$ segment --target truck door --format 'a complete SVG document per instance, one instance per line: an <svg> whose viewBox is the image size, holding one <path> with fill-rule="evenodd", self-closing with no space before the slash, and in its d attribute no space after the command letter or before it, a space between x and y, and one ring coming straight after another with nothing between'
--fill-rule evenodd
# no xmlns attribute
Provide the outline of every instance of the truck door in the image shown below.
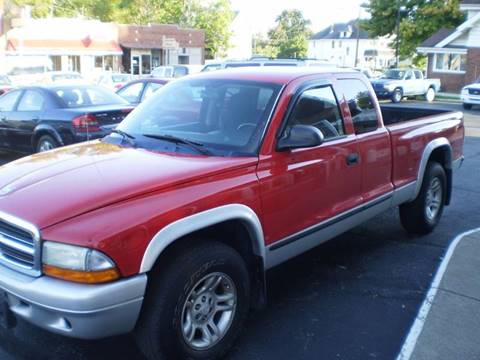
<svg viewBox="0 0 480 360"><path fill-rule="evenodd" d="M291 103L292 109L284 118L278 137L282 136L291 127L298 124L315 126L323 133L325 140L322 145L311 148L301 148L292 150L276 151L266 156L260 156L258 175L261 187L264 225L267 244L277 241L325 221L362 203L361 190L361 167L358 161L358 148L355 135L347 132L336 96L331 85L313 86L297 92ZM278 129L271 126L269 131L277 131Z"/></svg>
<svg viewBox="0 0 480 360"><path fill-rule="evenodd" d="M415 95L424 95L426 91L424 78L422 72L418 70L416 70L414 71L415 79Z"/></svg>
<svg viewBox="0 0 480 360"><path fill-rule="evenodd" d="M404 87L403 85L404 95L415 95L416 93L416 85L417 87L415 76L413 72L414 71L408 70L405 75L404 82L403 80Z"/></svg>
<svg viewBox="0 0 480 360"><path fill-rule="evenodd" d="M363 80L357 79L339 79L338 84L339 88L343 93L348 104L350 114L353 124L359 148L360 160L362 164L362 197L366 203L392 191L393 185L391 180L392 160L390 137L389 133L380 120L381 116L380 109L377 102L373 99L371 89Z"/></svg>

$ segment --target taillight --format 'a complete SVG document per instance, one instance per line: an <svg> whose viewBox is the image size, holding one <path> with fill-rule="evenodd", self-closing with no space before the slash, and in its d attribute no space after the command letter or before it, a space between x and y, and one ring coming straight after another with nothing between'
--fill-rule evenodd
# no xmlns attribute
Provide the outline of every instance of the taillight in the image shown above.
<svg viewBox="0 0 480 360"><path fill-rule="evenodd" d="M117 90L118 90L122 88L124 86L121 84L117 84L113 87Z"/></svg>
<svg viewBox="0 0 480 360"><path fill-rule="evenodd" d="M81 133L100 132L101 130L99 126L99 124L96 117L95 116L90 114L85 114L87 115L82 115L77 117L72 120L72 125L76 133Z"/></svg>

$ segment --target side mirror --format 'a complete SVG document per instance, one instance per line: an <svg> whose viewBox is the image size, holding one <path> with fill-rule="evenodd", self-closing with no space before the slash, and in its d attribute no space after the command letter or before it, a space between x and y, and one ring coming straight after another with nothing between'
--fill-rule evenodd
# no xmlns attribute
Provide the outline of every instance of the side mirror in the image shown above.
<svg viewBox="0 0 480 360"><path fill-rule="evenodd" d="M324 141L324 136L322 132L317 128L313 126L309 125L295 125L285 130L282 136L277 143L277 150L281 151L284 150L299 148L308 148L315 147L321 145Z"/></svg>

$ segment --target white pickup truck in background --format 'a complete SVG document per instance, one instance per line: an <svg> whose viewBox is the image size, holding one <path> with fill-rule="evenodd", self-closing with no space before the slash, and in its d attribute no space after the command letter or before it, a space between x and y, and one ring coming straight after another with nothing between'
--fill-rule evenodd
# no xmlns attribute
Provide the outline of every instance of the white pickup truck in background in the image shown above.
<svg viewBox="0 0 480 360"><path fill-rule="evenodd" d="M441 85L440 79L426 79L421 70L411 69L389 69L379 78L372 80L371 82L376 94L379 99L391 99L392 102L396 103L400 102L405 97L424 96L427 101L430 102L434 101L436 93L440 91Z"/></svg>

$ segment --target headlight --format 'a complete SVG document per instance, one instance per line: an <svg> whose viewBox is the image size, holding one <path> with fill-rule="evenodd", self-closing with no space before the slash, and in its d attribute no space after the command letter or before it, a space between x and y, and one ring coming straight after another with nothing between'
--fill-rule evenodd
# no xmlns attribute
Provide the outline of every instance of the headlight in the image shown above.
<svg viewBox="0 0 480 360"><path fill-rule="evenodd" d="M393 91L397 86L394 84L386 84L384 85L385 89L387 89L389 91Z"/></svg>
<svg viewBox="0 0 480 360"><path fill-rule="evenodd" d="M469 92L467 88L463 88L461 91L461 94L464 95L468 95Z"/></svg>
<svg viewBox="0 0 480 360"><path fill-rule="evenodd" d="M87 248L48 241L43 243L42 261L44 274L53 277L76 282L93 284L98 283L103 283L115 280L120 277L119 272L114 262L107 256L99 251Z"/></svg>

